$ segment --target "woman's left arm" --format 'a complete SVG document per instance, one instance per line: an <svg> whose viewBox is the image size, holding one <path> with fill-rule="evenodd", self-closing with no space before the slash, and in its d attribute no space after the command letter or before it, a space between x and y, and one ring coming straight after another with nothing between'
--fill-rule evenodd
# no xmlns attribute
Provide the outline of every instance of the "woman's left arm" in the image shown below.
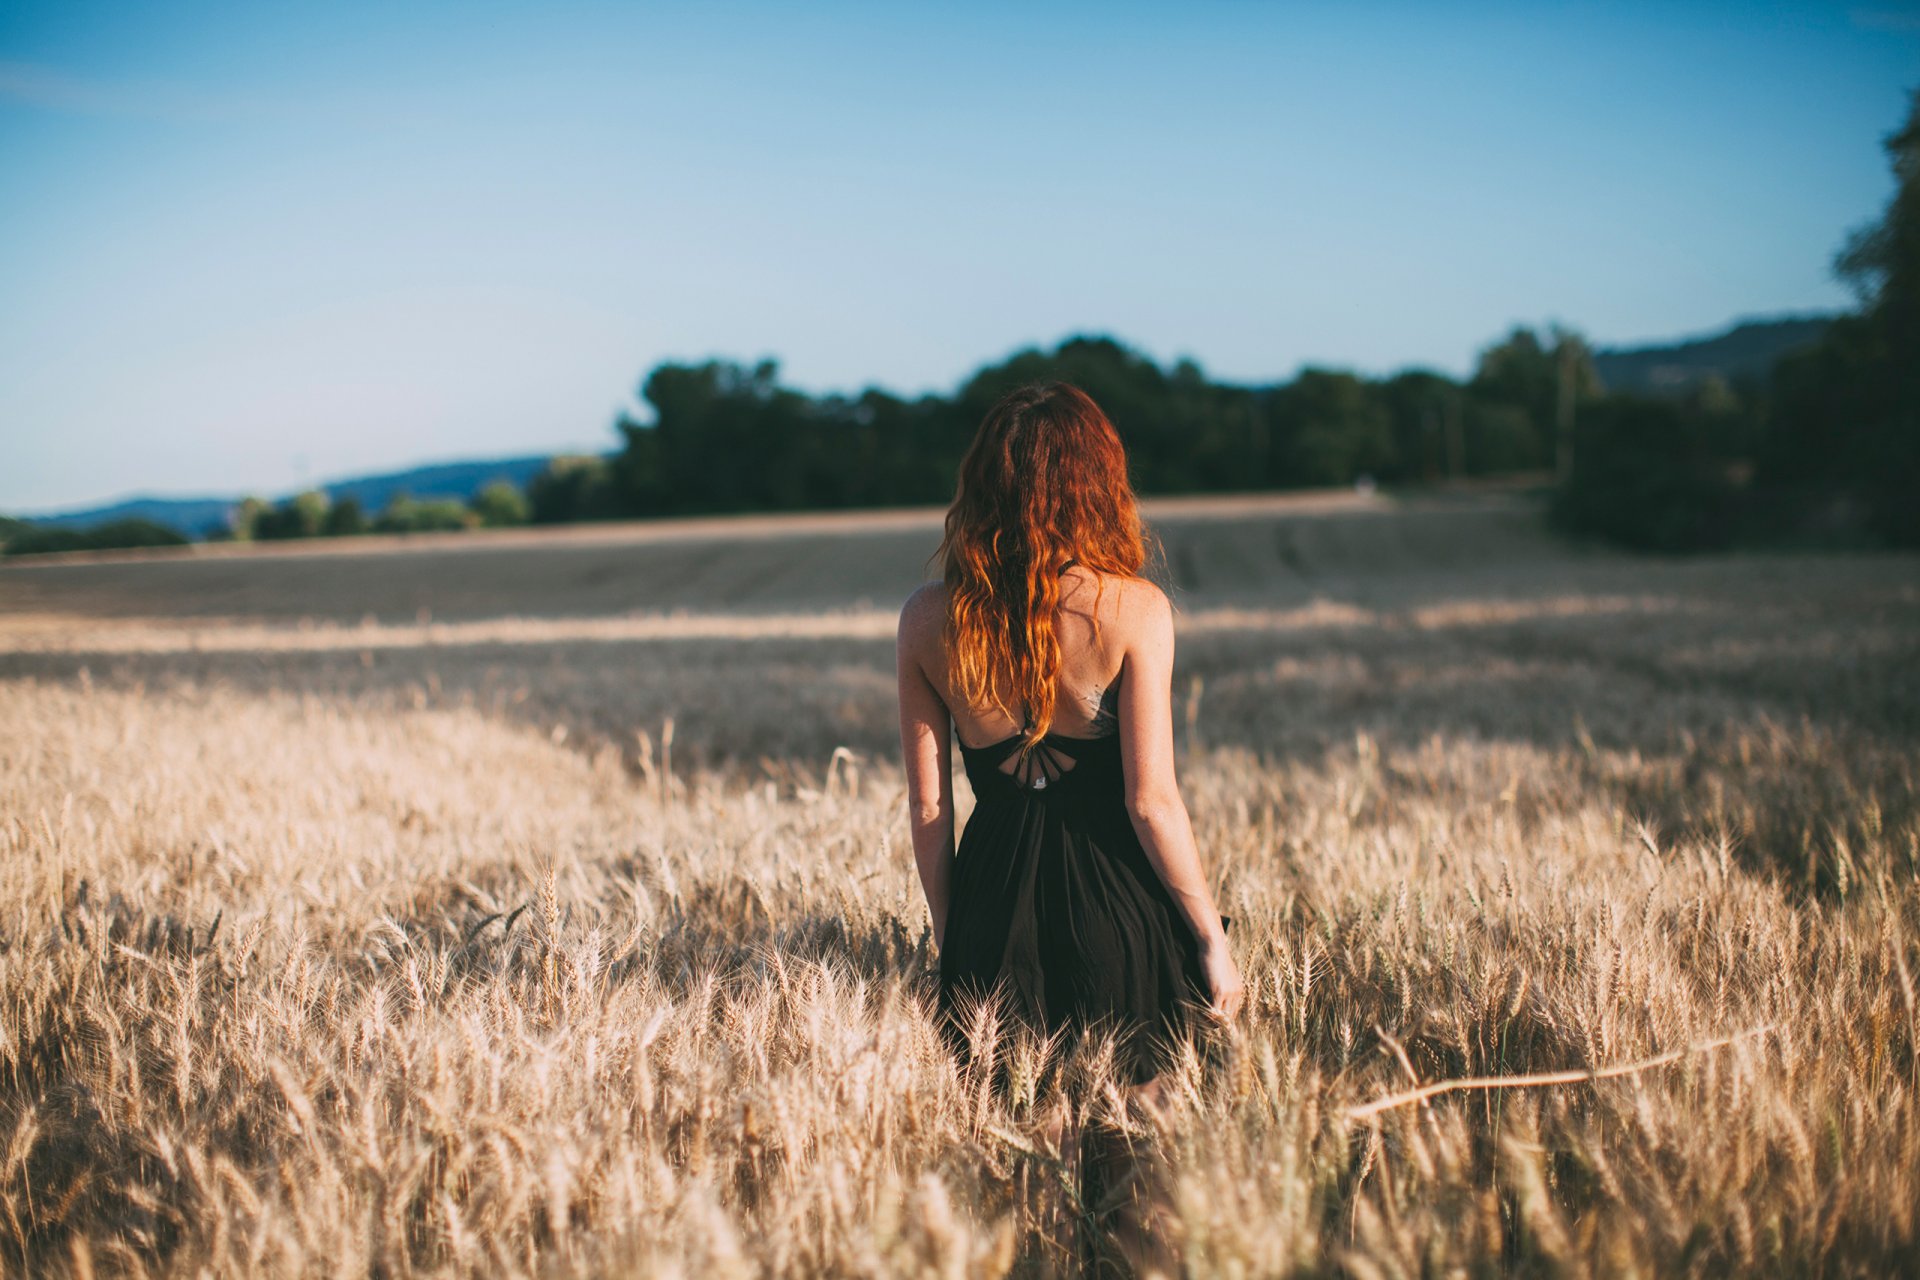
<svg viewBox="0 0 1920 1280"><path fill-rule="evenodd" d="M951 717L919 661L931 632L944 622L944 614L931 607L940 603L931 583L917 590L903 606L896 639L896 663L899 692L899 718L911 834L916 863L928 906L936 948L943 946L947 918L951 869L955 851L953 800L950 767Z"/></svg>

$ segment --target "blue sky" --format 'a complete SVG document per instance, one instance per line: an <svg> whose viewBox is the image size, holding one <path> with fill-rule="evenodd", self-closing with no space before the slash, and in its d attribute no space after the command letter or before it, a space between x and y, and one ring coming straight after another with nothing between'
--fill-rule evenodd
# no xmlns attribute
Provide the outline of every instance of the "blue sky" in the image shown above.
<svg viewBox="0 0 1920 1280"><path fill-rule="evenodd" d="M1109 332L1163 362L1190 355L1218 378L1277 381L1310 361L1379 373L1417 364L1463 374L1480 346L1514 322L1566 321L1602 345L1709 331L1735 317L1848 305L1828 266L1846 230L1879 213L1892 187L1881 145L1920 79L1920 5L1302 5L1194 0L1180 4L180 4L13 0L0 7L0 510L35 511L142 493L284 492L305 482L430 460L613 446L612 419L662 359L777 357L787 382L809 389L948 390L981 363L1076 332Z"/></svg>

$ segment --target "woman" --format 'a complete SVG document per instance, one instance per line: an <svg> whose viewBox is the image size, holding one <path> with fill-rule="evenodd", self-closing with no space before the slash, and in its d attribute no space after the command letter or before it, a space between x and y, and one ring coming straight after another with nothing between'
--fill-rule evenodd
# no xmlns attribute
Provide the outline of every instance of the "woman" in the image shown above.
<svg viewBox="0 0 1920 1280"><path fill-rule="evenodd" d="M1118 1070L1137 1100L1157 1109L1170 1048L1198 1010L1218 1022L1235 1016L1245 991L1199 862L1188 816L1175 782L1171 704L1173 617L1165 594L1139 575L1147 557L1122 445L1106 416L1082 390L1058 382L1015 389L989 411L964 458L940 551L945 581L921 586L903 606L898 633L900 720L914 850L938 949L942 1027L961 1044L965 1016L990 995L1041 1032L1108 1027L1118 1032ZM956 735L977 804L956 849L949 761L949 735Z"/></svg>

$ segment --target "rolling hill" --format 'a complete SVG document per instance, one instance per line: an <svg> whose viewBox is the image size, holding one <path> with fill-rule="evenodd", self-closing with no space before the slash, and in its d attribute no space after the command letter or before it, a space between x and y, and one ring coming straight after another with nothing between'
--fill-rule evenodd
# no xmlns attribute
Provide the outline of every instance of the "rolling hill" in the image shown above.
<svg viewBox="0 0 1920 1280"><path fill-rule="evenodd" d="M1606 391L1666 395L1684 391L1716 376L1733 385L1764 378L1777 358L1817 341L1835 317L1825 314L1741 321L1723 333L1665 344L1596 350L1594 365Z"/></svg>
<svg viewBox="0 0 1920 1280"><path fill-rule="evenodd" d="M335 500L354 499L370 514L381 510L402 492L419 499L448 498L465 500L495 481L503 480L522 488L544 467L550 455L541 454L499 459L432 464L401 471L348 478L316 486ZM224 527L229 513L242 496L177 498L137 495L103 506L25 517L34 524L77 527L130 518L148 519L197 538Z"/></svg>

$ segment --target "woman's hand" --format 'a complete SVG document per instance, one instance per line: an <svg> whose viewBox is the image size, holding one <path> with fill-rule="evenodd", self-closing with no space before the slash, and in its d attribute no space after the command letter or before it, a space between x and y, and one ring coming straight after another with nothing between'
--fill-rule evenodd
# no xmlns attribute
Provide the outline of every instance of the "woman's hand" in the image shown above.
<svg viewBox="0 0 1920 1280"><path fill-rule="evenodd" d="M1210 998L1208 1012L1221 1021L1229 1021L1237 1015L1245 999L1245 984L1223 935L1217 939L1200 945L1200 960Z"/></svg>

